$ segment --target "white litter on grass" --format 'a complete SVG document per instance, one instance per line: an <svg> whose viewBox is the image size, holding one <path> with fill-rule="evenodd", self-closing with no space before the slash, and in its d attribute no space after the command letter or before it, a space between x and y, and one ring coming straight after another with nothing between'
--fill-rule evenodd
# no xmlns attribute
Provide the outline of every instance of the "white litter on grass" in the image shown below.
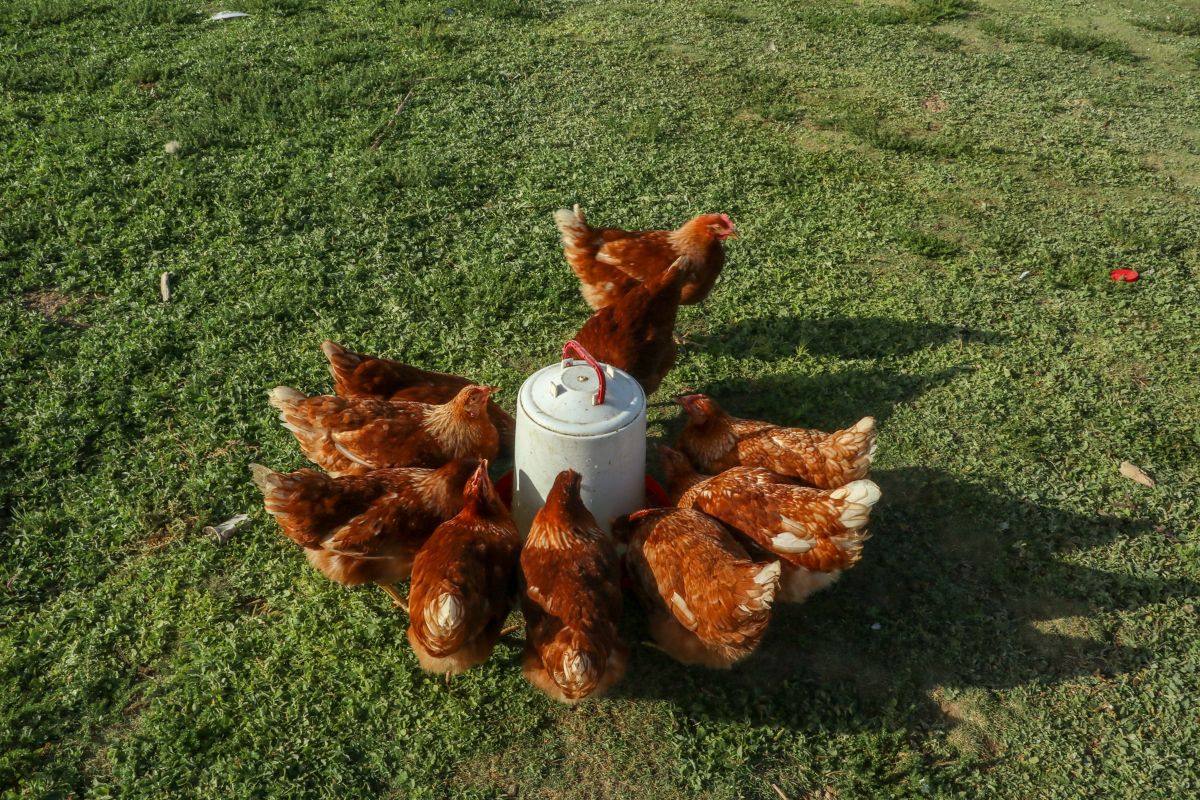
<svg viewBox="0 0 1200 800"><path fill-rule="evenodd" d="M170 279L171 275L169 272L163 272L160 276L160 291L162 302L166 303L170 301L171 295Z"/></svg>
<svg viewBox="0 0 1200 800"><path fill-rule="evenodd" d="M240 18L250 16L246 13L237 11L223 11L213 14L209 19L209 21L217 21Z"/></svg>
<svg viewBox="0 0 1200 800"><path fill-rule="evenodd" d="M1032 273L1029 269L1021 273L1018 277L1017 281L1022 281L1028 277Z"/></svg>
<svg viewBox="0 0 1200 800"><path fill-rule="evenodd" d="M230 539L237 527L249 519L249 515L243 513L235 516L216 526L207 526L202 530L205 534L214 536L219 544L224 544Z"/></svg>
<svg viewBox="0 0 1200 800"><path fill-rule="evenodd" d="M1144 486L1151 487L1155 486L1156 481L1139 467L1128 461L1122 461L1119 467L1119 473L1125 477Z"/></svg>
<svg viewBox="0 0 1200 800"><path fill-rule="evenodd" d="M880 622L876 622L871 624L870 629L875 631L881 630L882 626Z"/></svg>

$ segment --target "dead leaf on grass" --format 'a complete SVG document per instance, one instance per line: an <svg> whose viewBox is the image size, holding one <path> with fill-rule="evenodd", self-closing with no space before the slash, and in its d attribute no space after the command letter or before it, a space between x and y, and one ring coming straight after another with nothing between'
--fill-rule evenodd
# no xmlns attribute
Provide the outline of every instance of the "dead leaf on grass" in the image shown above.
<svg viewBox="0 0 1200 800"><path fill-rule="evenodd" d="M1120 474L1131 480L1148 487L1152 487L1156 484L1155 480L1140 468L1128 461L1123 461L1120 465L1119 470Z"/></svg>

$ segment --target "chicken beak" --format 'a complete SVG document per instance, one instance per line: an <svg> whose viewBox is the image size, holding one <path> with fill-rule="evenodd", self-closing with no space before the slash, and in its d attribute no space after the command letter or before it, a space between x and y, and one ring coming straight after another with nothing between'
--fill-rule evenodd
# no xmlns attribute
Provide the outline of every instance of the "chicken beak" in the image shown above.
<svg viewBox="0 0 1200 800"><path fill-rule="evenodd" d="M469 481L468 486L469 491L476 494L480 493L487 478L488 461L485 459L481 459L478 466Z"/></svg>
<svg viewBox="0 0 1200 800"><path fill-rule="evenodd" d="M688 394L686 395L678 395L673 398L674 402L682 407L686 410L690 411L693 407L694 402L700 395Z"/></svg>

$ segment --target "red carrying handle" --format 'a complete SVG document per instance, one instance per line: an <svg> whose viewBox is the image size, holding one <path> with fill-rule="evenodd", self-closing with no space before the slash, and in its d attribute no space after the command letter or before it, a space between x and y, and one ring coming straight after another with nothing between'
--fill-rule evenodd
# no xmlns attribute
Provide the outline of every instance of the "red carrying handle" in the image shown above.
<svg viewBox="0 0 1200 800"><path fill-rule="evenodd" d="M594 405L603 405L606 394L606 381L604 373L598 361L575 340L568 340L564 345L562 351L562 360L568 359L568 353L572 351L590 365L596 372L599 383L599 389L594 399Z"/></svg>

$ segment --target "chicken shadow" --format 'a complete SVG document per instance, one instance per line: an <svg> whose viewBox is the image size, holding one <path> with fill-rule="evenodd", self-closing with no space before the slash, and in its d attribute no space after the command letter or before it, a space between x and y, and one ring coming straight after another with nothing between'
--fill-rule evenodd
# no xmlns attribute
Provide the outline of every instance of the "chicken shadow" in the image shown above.
<svg viewBox="0 0 1200 800"><path fill-rule="evenodd" d="M876 508L863 561L829 589L802 605L776 605L767 635L756 653L727 673L683 666L651 648L634 647L628 672L638 680L623 682L615 694L671 702L690 718L720 717L750 722L780 724L800 730L877 730L884 722L912 727L958 724L963 719L951 703L939 702L939 689L1001 689L1029 684L1054 685L1086 674L1109 677L1146 667L1155 654L1126 644L1094 618L1099 612L1136 609L1177 597L1194 597L1200 586L1193 581L1129 576L1070 564L1060 555L1137 537L1165 535L1144 521L1078 515L1008 496L998 487L970 483L933 468L908 468L875 473L884 498ZM649 639L639 611L628 616L630 638Z"/></svg>
<svg viewBox="0 0 1200 800"><path fill-rule="evenodd" d="M711 332L689 334L700 349L709 353L740 358L748 356L771 361L794 355L800 350L815 356L831 356L844 359L875 359L904 356L923 349L957 341L965 343L1001 344L1008 339L1006 335L943 323L907 321L884 317L837 317L818 319L796 316L780 316L745 319Z"/></svg>
<svg viewBox="0 0 1200 800"><path fill-rule="evenodd" d="M899 373L883 369L855 369L832 374L779 374L756 377L732 377L687 389L712 396L729 414L745 418L770 420L776 424L834 430L846 427L866 415L874 416L878 422L886 420L897 406L909 402L930 389L950 383L954 378L972 371L971 367L959 366L944 369L929 375ZM671 429L672 439L684 422L682 414ZM670 398L660 397L655 405L671 405Z"/></svg>

